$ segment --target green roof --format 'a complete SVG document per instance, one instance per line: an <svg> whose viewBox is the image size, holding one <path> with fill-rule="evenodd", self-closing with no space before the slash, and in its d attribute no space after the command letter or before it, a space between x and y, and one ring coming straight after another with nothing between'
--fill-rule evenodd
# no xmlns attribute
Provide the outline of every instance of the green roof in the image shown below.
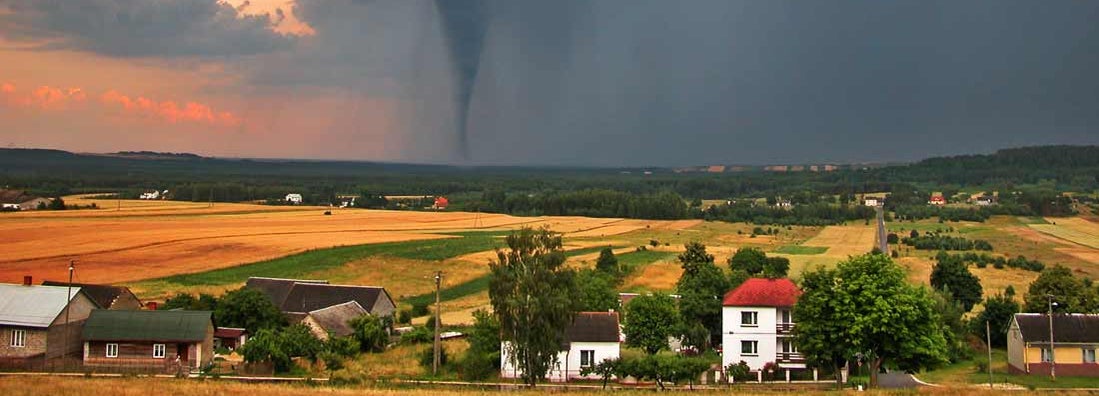
<svg viewBox="0 0 1099 396"><path fill-rule="evenodd" d="M160 311L138 310L112 310L98 309L92 311L84 326L83 339L93 341L200 341L206 338L208 329L212 324L210 311Z"/></svg>

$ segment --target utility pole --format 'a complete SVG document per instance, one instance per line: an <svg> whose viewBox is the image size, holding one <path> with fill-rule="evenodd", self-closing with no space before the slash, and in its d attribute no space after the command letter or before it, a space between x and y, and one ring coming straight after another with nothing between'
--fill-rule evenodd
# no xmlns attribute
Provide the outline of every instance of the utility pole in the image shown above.
<svg viewBox="0 0 1099 396"><path fill-rule="evenodd" d="M992 363L991 343L990 332L990 322L986 319L986 343L988 351L988 365L989 383L990 389L994 389L993 386Z"/></svg>
<svg viewBox="0 0 1099 396"><path fill-rule="evenodd" d="M75 260L70 260L70 266L68 267L69 277L67 294L67 298L65 302L65 328L63 341L62 362L68 353L68 345L71 331L70 326L70 317L72 294L72 285L73 275L75 268Z"/></svg>
<svg viewBox="0 0 1099 396"><path fill-rule="evenodd" d="M1047 294L1048 304L1048 317L1049 321L1050 343L1049 347L1050 349L1050 373L1051 381L1056 381L1055 367L1056 367L1054 338L1053 321L1053 314L1052 307L1056 304L1053 300L1053 294Z"/></svg>
<svg viewBox="0 0 1099 396"><path fill-rule="evenodd" d="M442 275L442 271L437 271L435 275L435 308L434 329L433 372L433 376L437 376L440 362L440 350L441 346L440 331L440 287Z"/></svg>

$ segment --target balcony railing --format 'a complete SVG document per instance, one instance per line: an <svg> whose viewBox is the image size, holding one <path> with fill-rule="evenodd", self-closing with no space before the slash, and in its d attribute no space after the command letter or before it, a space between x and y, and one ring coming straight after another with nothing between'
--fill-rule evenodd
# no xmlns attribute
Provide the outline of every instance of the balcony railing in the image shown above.
<svg viewBox="0 0 1099 396"><path fill-rule="evenodd" d="M794 323L778 323L776 326L776 330L778 334L784 334L788 333L792 331L795 325Z"/></svg>
<svg viewBox="0 0 1099 396"><path fill-rule="evenodd" d="M805 363L805 358L801 353L793 352L778 352L777 355L777 363Z"/></svg>

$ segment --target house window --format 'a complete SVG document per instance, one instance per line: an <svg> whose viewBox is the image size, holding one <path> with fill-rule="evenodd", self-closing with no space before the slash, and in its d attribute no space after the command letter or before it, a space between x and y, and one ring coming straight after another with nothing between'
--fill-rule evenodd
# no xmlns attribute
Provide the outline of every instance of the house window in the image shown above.
<svg viewBox="0 0 1099 396"><path fill-rule="evenodd" d="M1052 353L1051 349L1047 348L1042 348L1041 351L1041 361L1045 363L1047 363L1052 362L1053 358L1052 357Z"/></svg>
<svg viewBox="0 0 1099 396"><path fill-rule="evenodd" d="M105 349L105 356L108 357L115 358L113 357L118 357L118 344L116 343L107 343Z"/></svg>
<svg viewBox="0 0 1099 396"><path fill-rule="evenodd" d="M580 350L580 367L590 367L594 365L594 350Z"/></svg>
<svg viewBox="0 0 1099 396"><path fill-rule="evenodd" d="M754 356L758 355L758 341L741 341L741 354L743 355Z"/></svg>
<svg viewBox="0 0 1099 396"><path fill-rule="evenodd" d="M787 324L792 323L791 312L788 310L784 310L782 311L781 312L781 323Z"/></svg>
<svg viewBox="0 0 1099 396"><path fill-rule="evenodd" d="M13 329L11 333L11 338L10 347L25 347L26 339L26 331L21 329Z"/></svg>
<svg viewBox="0 0 1099 396"><path fill-rule="evenodd" d="M1096 356L1095 352L1096 352L1094 348L1082 348L1083 358L1083 363L1096 363Z"/></svg>
<svg viewBox="0 0 1099 396"><path fill-rule="evenodd" d="M165 344L153 344L153 357L156 358L164 358L165 356Z"/></svg>
<svg viewBox="0 0 1099 396"><path fill-rule="evenodd" d="M741 312L742 326L758 326L758 312L752 311L744 311L746 312Z"/></svg>
<svg viewBox="0 0 1099 396"><path fill-rule="evenodd" d="M792 341L788 340L784 340L781 344L781 352L786 353L796 353L798 352L796 347Z"/></svg>

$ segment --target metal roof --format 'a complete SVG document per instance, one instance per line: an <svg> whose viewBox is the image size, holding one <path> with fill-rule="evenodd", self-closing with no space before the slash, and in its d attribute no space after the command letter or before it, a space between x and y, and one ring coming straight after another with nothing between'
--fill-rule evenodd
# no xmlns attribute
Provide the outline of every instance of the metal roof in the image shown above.
<svg viewBox="0 0 1099 396"><path fill-rule="evenodd" d="M117 310L96 309L92 311L84 326L83 335L84 340L103 341L200 341L206 338L208 327L212 325L211 311L181 311Z"/></svg>
<svg viewBox="0 0 1099 396"><path fill-rule="evenodd" d="M0 325L24 326L29 327L49 327L68 304L66 298L68 291L68 287L48 286L29 286L14 284L0 284ZM80 292L80 287L72 287L72 297L75 298Z"/></svg>

